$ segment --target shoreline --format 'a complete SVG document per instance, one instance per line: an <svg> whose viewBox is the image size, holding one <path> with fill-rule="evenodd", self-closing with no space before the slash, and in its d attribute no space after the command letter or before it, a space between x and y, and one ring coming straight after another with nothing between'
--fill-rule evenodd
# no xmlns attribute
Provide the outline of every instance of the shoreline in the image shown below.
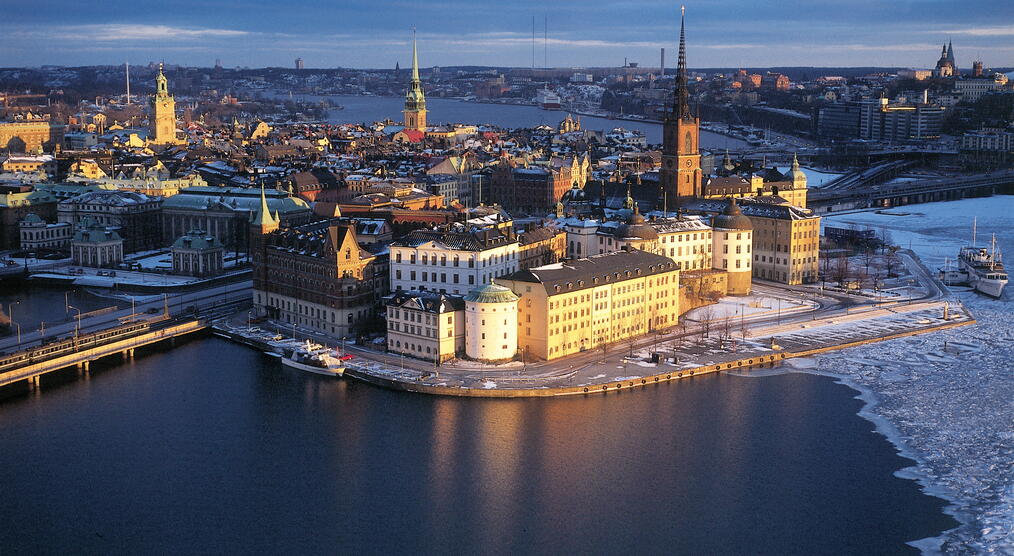
<svg viewBox="0 0 1014 556"><path fill-rule="evenodd" d="M796 373L827 377L856 392L854 398L862 401L863 405L856 414L874 425L875 432L887 440L895 449L900 457L910 460L914 464L896 469L893 475L899 478L916 482L924 494L944 500L947 504L942 508L943 513L953 518L958 523L955 527L941 531L938 535L905 542L923 554L940 553L947 537L963 528L972 527L975 517L960 508L969 505L969 501L963 499L956 493L934 483L931 477L919 468L926 465L925 458L906 443L903 436L894 423L874 411L882 402L874 390L859 383L848 376L818 369L818 357L813 357L813 366L798 365L788 362L783 365L786 373ZM801 359L798 363L806 363Z"/></svg>
<svg viewBox="0 0 1014 556"><path fill-rule="evenodd" d="M840 351L844 349L975 324L974 317L957 322L941 324L926 328L892 334L873 339L855 341L838 345L795 352L781 350L769 355L754 355L735 360L667 371L660 373L632 376L604 382L571 386L549 386L534 388L502 388L497 386L486 388L474 388L423 384L362 369L346 368L345 375L358 380L390 389L425 394L464 397L502 398L547 397L599 394L634 389L664 382L676 381L702 375L730 371L771 367L789 360L809 357L823 353Z"/></svg>

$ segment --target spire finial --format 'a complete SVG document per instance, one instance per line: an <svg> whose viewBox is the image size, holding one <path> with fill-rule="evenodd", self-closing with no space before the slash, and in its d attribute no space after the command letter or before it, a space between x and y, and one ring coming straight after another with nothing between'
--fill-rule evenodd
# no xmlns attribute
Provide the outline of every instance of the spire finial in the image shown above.
<svg viewBox="0 0 1014 556"><path fill-rule="evenodd" d="M690 113L689 102L685 36L685 6L681 6L681 19L677 70L676 89L674 97L674 111L679 119L683 119L688 120L693 118Z"/></svg>
<svg viewBox="0 0 1014 556"><path fill-rule="evenodd" d="M416 29L413 25L412 30L413 35L412 42L412 50L413 54L412 71L412 77L411 77L413 81L420 81L419 72L417 51L416 40Z"/></svg>

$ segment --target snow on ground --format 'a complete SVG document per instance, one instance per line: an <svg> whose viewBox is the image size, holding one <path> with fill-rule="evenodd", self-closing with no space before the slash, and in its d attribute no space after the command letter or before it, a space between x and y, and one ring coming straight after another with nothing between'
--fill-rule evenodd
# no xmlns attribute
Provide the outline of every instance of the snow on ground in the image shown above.
<svg viewBox="0 0 1014 556"><path fill-rule="evenodd" d="M793 311L798 310L804 306L804 302L797 299L786 299L754 294L742 297L723 297L717 304L700 307L688 312L685 318L695 322L710 317L713 321L723 319L727 317L733 318L742 316L747 317L763 314L775 314L780 311L786 314Z"/></svg>
<svg viewBox="0 0 1014 556"><path fill-rule="evenodd" d="M802 170L807 177L807 187L811 187L814 188L819 187L826 183L842 176L844 174L825 172L803 167Z"/></svg>
<svg viewBox="0 0 1014 556"><path fill-rule="evenodd" d="M917 546L927 552L1014 554L1014 348L1014 297L1009 286L1002 300L993 300L965 290L955 295L977 317L977 325L854 348L819 356L813 369L801 369L793 362L797 370L832 375L859 389L868 403L862 414L917 464L898 475L916 478L928 493L945 497L954 503L952 510L964 525ZM867 212L824 218L827 224L853 223L890 230L895 242L913 249L931 269L942 265L945 257L953 259L959 247L970 242L972 217L978 216L979 245L987 243L994 232L1001 247L1014 247L1014 197L997 197L899 207L882 214Z"/></svg>

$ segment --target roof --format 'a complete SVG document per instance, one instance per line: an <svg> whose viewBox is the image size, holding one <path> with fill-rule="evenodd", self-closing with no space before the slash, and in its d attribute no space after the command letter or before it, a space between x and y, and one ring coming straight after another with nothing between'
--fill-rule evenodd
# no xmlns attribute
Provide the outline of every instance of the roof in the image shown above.
<svg viewBox="0 0 1014 556"><path fill-rule="evenodd" d="M792 220L801 220L819 218L818 216L805 209L786 204L774 204L751 199L738 199L738 205L745 216L762 218ZM709 214L717 214L725 210L728 206L728 202L723 199L691 199L684 202L682 208L686 211Z"/></svg>
<svg viewBox="0 0 1014 556"><path fill-rule="evenodd" d="M504 276L501 280L507 280L542 284L549 296L587 289L641 277L665 273L678 270L675 263L670 258L635 249L597 255L586 258L567 261L520 271Z"/></svg>
<svg viewBox="0 0 1014 556"><path fill-rule="evenodd" d="M517 241L512 233L506 233L502 230L497 228L486 228L467 231L427 230L417 230L412 232L404 238L394 243L393 246L410 247L417 247L423 244L431 242L440 244L451 250L480 251L511 244Z"/></svg>
<svg viewBox="0 0 1014 556"><path fill-rule="evenodd" d="M219 240L202 230L191 230L176 240L173 244L173 248L191 249L200 250L222 248L223 246Z"/></svg>
<svg viewBox="0 0 1014 556"><path fill-rule="evenodd" d="M419 310L432 313L445 313L465 310L464 297L434 292L406 291L399 291L387 298L386 306Z"/></svg>
<svg viewBox="0 0 1014 556"><path fill-rule="evenodd" d="M133 205L141 205L154 202L157 203L159 199L143 194L129 191L111 190L99 190L86 192L68 199L61 201L60 205L83 204L97 204L111 206L123 207Z"/></svg>
<svg viewBox="0 0 1014 556"><path fill-rule="evenodd" d="M717 229L738 230L753 230L753 225L749 218L743 214L736 202L735 198L730 198L726 208L722 212L713 218L713 227Z"/></svg>
<svg viewBox="0 0 1014 556"><path fill-rule="evenodd" d="M518 238L521 245L527 245L551 239L561 232L552 228L546 227L539 227L519 234Z"/></svg>
<svg viewBox="0 0 1014 556"><path fill-rule="evenodd" d="M220 187L204 186L196 186L180 189L179 193L166 199L162 205L163 210L206 210L210 208L224 208L230 210L254 213L260 208L261 200L261 192L259 188ZM296 197L291 197L285 192L270 189L264 192L267 204L271 212L283 215L302 212L310 210L306 202Z"/></svg>
<svg viewBox="0 0 1014 556"><path fill-rule="evenodd" d="M87 217L81 221L80 226L73 236L73 242L78 243L100 243L112 241L122 241L121 237L115 230L109 229L97 223L89 217Z"/></svg>
<svg viewBox="0 0 1014 556"><path fill-rule="evenodd" d="M516 303L520 298L509 289L499 285L493 284L489 284L484 286L471 290L464 299L468 302L481 303Z"/></svg>

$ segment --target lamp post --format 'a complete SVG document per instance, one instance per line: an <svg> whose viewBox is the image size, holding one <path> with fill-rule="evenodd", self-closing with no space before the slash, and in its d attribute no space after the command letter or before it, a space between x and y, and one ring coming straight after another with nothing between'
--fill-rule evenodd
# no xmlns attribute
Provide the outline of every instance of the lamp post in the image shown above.
<svg viewBox="0 0 1014 556"><path fill-rule="evenodd" d="M77 311L77 324L75 328L75 341L80 333L81 317L81 310L73 306L68 306L68 308Z"/></svg>
<svg viewBox="0 0 1014 556"><path fill-rule="evenodd" d="M13 306L18 305L22 302L19 300L16 301L8 304L8 317L11 321L12 323L14 322L13 313Z"/></svg>

